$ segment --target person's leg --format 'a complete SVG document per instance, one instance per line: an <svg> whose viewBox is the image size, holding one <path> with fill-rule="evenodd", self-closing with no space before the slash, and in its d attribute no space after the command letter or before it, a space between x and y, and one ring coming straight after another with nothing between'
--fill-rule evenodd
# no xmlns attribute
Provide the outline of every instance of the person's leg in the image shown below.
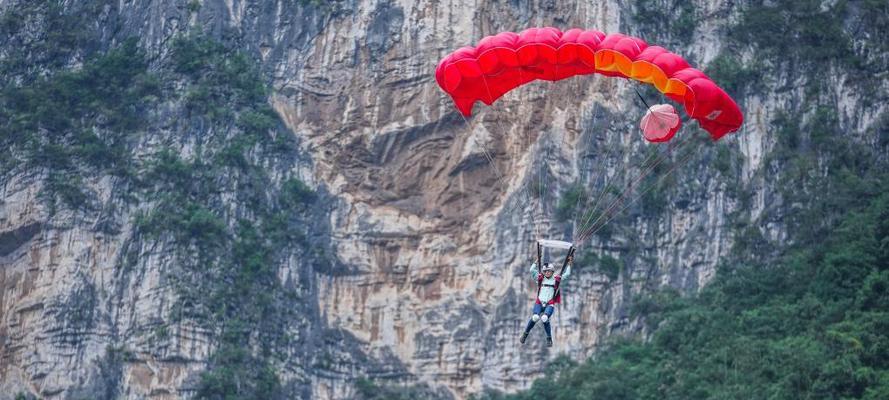
<svg viewBox="0 0 889 400"><path fill-rule="evenodd" d="M532 315L529 319L528 323L525 329L520 338L520 343L524 344L531 330L539 319L540 313L542 312L542 308L541 304L535 302L534 307L532 311Z"/></svg>
<svg viewBox="0 0 889 400"><path fill-rule="evenodd" d="M526 334L530 332L540 318L540 315L543 310L542 304L535 303L532 312L532 316L530 317L527 325L525 331Z"/></svg>
<svg viewBox="0 0 889 400"><path fill-rule="evenodd" d="M552 336L551 333L551 328L550 319L554 312L554 305L548 305L545 309L544 314L541 318L542 323L543 322L546 335L549 340Z"/></svg>

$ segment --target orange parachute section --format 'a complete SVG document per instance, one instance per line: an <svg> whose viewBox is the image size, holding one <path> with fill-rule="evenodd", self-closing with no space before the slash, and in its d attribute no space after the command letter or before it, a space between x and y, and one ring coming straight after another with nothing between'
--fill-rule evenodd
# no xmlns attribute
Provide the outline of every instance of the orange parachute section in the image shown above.
<svg viewBox="0 0 889 400"><path fill-rule="evenodd" d="M739 129L743 121L743 116L736 102L703 72L690 66L682 57L657 46L650 46L642 39L617 33L608 35L596 30L573 29L563 33L557 27L530 28L520 33L504 32L483 38L475 47L464 47L444 57L436 68L436 79L440 87L451 96L457 108L465 115L470 115L476 100L490 105L507 92L517 87L536 80L556 81L575 76L597 73L608 76L629 78L652 85L667 97L683 105L687 114L694 119L716 140Z"/></svg>

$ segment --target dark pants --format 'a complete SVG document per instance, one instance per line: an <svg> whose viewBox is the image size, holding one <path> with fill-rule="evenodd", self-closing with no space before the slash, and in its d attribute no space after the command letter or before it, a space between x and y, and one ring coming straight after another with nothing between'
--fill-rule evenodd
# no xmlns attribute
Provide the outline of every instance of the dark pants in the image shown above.
<svg viewBox="0 0 889 400"><path fill-rule="evenodd" d="M554 312L554 305L548 305L544 308L542 304L538 303L535 303L532 313L535 315L539 315L542 313L547 315L548 320L544 323L544 327L545 331L547 337L551 337L551 327L549 319L551 318ZM526 333L530 332L536 323L533 319L529 319L528 323L525 330Z"/></svg>

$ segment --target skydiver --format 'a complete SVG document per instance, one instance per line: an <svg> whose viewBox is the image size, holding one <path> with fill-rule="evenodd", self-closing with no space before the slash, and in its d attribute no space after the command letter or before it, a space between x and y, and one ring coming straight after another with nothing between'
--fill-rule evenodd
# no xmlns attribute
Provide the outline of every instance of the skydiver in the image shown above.
<svg viewBox="0 0 889 400"><path fill-rule="evenodd" d="M537 295L532 314L524 331L519 341L524 344L530 332L538 321L542 321L543 323L546 336L546 345L550 348L553 344L551 330L550 320L555 310L555 305L560 304L561 296L559 288L561 281L569 276L573 262L573 256L567 257L567 265L564 271L561 275L555 275L555 266L551 263L543 263L542 274L538 272L537 266L540 261L539 259L531 265L530 271L534 280L537 282Z"/></svg>

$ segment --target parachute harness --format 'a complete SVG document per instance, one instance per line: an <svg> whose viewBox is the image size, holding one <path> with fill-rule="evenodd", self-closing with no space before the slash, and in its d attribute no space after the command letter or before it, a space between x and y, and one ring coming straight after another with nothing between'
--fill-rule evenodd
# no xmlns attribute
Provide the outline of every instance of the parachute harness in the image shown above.
<svg viewBox="0 0 889 400"><path fill-rule="evenodd" d="M561 268L557 274L559 277L563 276L568 265L575 253L576 248L573 243L557 240L537 239L537 263L538 274L542 274L541 267L544 248L548 248L567 249L568 251L562 263ZM561 289L561 280L557 279L555 286L555 290L550 301L554 301L559 298ZM554 312L552 323L553 324L552 337L555 337L555 333L557 326L557 316ZM542 276L538 276L537 287L537 296L539 296L543 281ZM543 304L544 308L550 304Z"/></svg>

